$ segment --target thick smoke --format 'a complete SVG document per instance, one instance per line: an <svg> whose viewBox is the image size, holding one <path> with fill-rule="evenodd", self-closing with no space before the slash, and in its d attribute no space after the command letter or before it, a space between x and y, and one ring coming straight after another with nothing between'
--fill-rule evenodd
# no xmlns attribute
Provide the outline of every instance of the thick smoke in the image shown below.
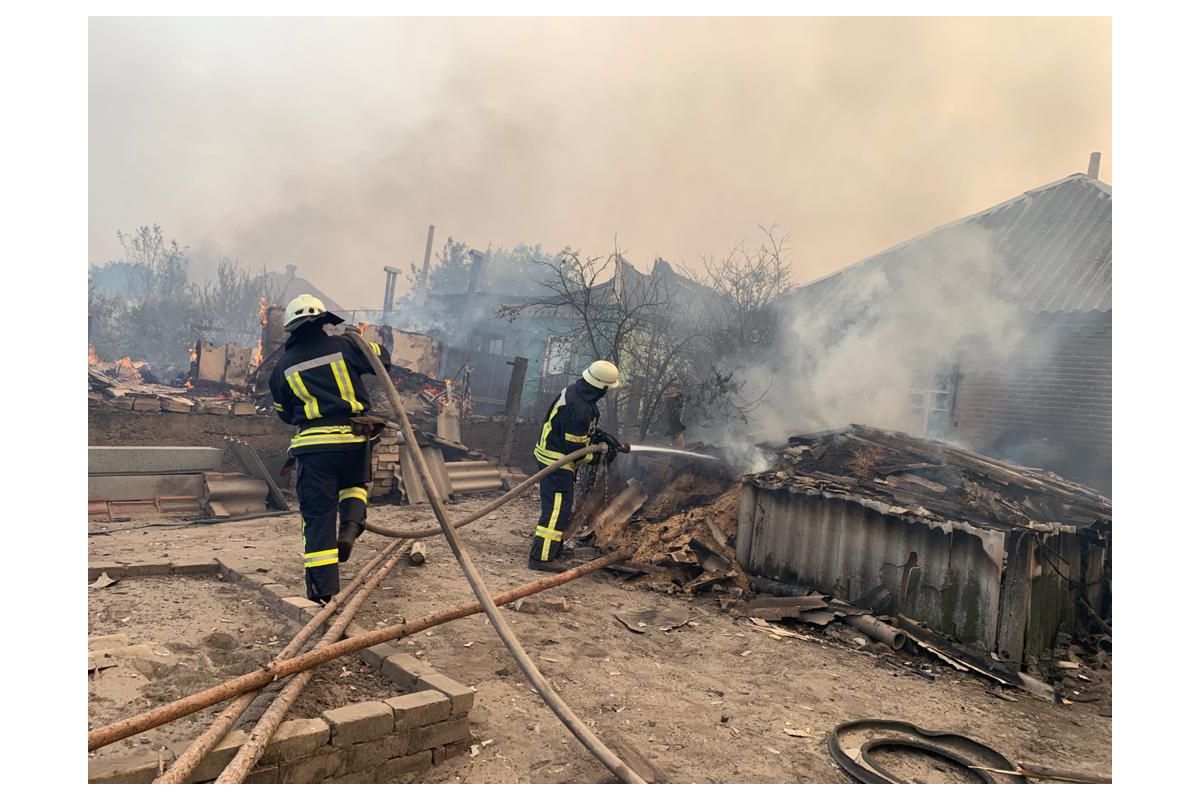
<svg viewBox="0 0 1200 800"><path fill-rule="evenodd" d="M936 233L898 258L890 256L886 270L869 263L833 277L833 292L801 290L796 297L781 304L777 345L769 360L745 366L746 395L764 395L750 433L764 440L781 440L791 433L833 428L856 423L921 434L911 409L910 391L932 387L944 371L955 367L962 351L968 347L975 358L1005 360L1028 343L1019 307L997 296L993 283L1002 266L988 231L967 225Z"/></svg>
<svg viewBox="0 0 1200 800"><path fill-rule="evenodd" d="M797 243L797 280L809 280L940 223L1084 167L1091 150L1110 152L1111 26L1109 19L617 18L596 19L166 19L94 18L89 24L89 259L97 264L121 255L113 232L156 222L178 240L271 271L289 263L347 308L379 307L385 266L420 261L428 225L471 243L566 242L589 254L611 252L614 233L631 262L646 265L658 254L674 263L725 250L759 221L778 221Z"/></svg>

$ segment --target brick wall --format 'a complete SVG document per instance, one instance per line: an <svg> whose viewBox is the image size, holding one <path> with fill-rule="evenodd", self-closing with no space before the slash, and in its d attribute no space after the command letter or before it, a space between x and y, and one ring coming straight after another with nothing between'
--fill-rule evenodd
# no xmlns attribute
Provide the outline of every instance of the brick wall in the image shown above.
<svg viewBox="0 0 1200 800"><path fill-rule="evenodd" d="M393 468L400 462L400 432L387 428L372 445L371 462L372 482L369 486L369 496L372 501L386 498L393 499L397 493L398 487Z"/></svg>
<svg viewBox="0 0 1200 800"><path fill-rule="evenodd" d="M380 783L423 770L470 749L469 723L466 710L454 711L451 699L436 689L423 689L413 693L331 709L319 717L288 720L280 726L257 766L248 775L245 783ZM89 783L150 783L161 773L158 752L135 755L99 756L89 760ZM245 730L233 730L202 760L188 781L192 783L212 783L250 737Z"/></svg>
<svg viewBox="0 0 1200 800"><path fill-rule="evenodd" d="M954 406L954 438L974 450L1032 466L1048 469L1110 495L1111 491L1112 409L1112 312L1081 312L1031 315L1029 324L1032 332L1026 347L1005 363L997 363L972 353L963 358Z"/></svg>

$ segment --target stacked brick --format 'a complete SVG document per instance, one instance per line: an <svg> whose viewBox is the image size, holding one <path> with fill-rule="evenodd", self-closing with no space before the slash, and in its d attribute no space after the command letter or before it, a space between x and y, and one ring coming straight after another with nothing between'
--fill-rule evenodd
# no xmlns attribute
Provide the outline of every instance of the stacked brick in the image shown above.
<svg viewBox="0 0 1200 800"><path fill-rule="evenodd" d="M468 716L474 693L467 689L456 706L455 699L431 688L414 693L353 704L324 712L319 718L289 720L281 725L256 768L247 777L246 783L380 783L423 770L470 749ZM89 763L89 783L151 783L159 774L159 756L155 752L142 755L92 759ZM193 783L213 782L248 738L247 732L238 729L228 734L216 748L203 759L189 781Z"/></svg>
<svg viewBox="0 0 1200 800"><path fill-rule="evenodd" d="M248 775L245 783L380 783L423 770L470 750L469 713L473 706L475 691L386 642L360 651L357 656L406 693L376 701L366 701L326 711L319 718L290 720L281 725L255 770ZM112 578L121 577L218 574L222 579L259 591L271 609L303 625L320 607L303 597L294 596L290 590L248 566L236 566L216 560L135 564L89 563L89 582L105 572ZM89 760L89 783L151 783L189 743L182 743L160 763L159 753L112 757L99 756ZM200 764L189 780L194 783L212 783L248 738L246 731L232 731ZM347 637L367 634L367 630L353 622L346 629Z"/></svg>
<svg viewBox="0 0 1200 800"><path fill-rule="evenodd" d="M394 468L400 461L400 443L399 432L388 428L373 445L371 459L372 481L368 490L370 499L389 497L397 490Z"/></svg>

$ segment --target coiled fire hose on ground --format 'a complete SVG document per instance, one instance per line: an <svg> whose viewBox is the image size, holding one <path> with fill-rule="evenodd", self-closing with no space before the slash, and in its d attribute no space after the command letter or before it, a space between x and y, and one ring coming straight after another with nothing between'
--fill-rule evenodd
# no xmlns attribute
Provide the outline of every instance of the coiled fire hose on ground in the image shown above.
<svg viewBox="0 0 1200 800"><path fill-rule="evenodd" d="M371 364L387 394L433 511L442 531L472 590L503 644L513 657L523 675L572 734L615 775L626 783L646 783L643 779L597 737L567 705L540 672L493 601L478 571L459 540L454 524L448 516L395 386L387 378L387 370L364 339L352 330L345 334L356 344Z"/></svg>

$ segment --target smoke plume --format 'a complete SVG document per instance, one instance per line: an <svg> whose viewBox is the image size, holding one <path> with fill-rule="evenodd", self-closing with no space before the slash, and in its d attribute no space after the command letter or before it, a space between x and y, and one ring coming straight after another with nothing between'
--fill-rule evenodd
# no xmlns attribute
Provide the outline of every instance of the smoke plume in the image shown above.
<svg viewBox="0 0 1200 800"><path fill-rule="evenodd" d="M379 307L384 279L380 268L420 261L428 224L471 245L568 244L588 254L612 252L614 236L631 262L648 266L658 254L675 264L725 250L758 223L779 223L796 242L796 280L806 281L942 223L1084 168L1091 150L1111 151L1111 22L1091 18L485 19L282 19L92 18L89 41L89 259L97 264L121 255L114 231L156 222L205 262L223 256L276 271L289 262L346 308Z"/></svg>

